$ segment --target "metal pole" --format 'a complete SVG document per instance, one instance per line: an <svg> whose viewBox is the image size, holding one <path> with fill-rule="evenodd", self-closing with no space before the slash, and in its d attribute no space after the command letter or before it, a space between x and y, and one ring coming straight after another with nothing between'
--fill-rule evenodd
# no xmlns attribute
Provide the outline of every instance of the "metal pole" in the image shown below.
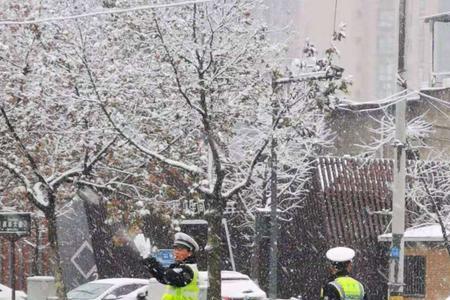
<svg viewBox="0 0 450 300"><path fill-rule="evenodd" d="M389 299L403 299L403 282L404 260L404 243L403 238L405 226L405 183L406 167L405 148L404 146L406 141L405 128L405 122L406 102L403 101L396 104L396 136L397 142L395 146L394 171L393 209L392 232L392 243L390 257L390 274L389 278L390 282L389 289Z"/></svg>
<svg viewBox="0 0 450 300"><path fill-rule="evenodd" d="M230 257L230 261L232 266L232 270L235 271L236 271L235 263L234 258L234 256L232 250L231 241L228 227L227 222L225 218L224 219L223 217L222 222L224 226L226 236L227 240L228 248Z"/></svg>
<svg viewBox="0 0 450 300"><path fill-rule="evenodd" d="M269 299L277 299L277 282L278 248L277 242L278 240L278 233L277 210L278 203L277 198L277 154L276 150L277 144L277 140L275 134L275 128L272 128L271 146L270 167L270 189L271 201L270 205L271 209L271 225L270 248L270 258L269 281ZM280 87L273 81L274 97L272 101L272 124L274 125L279 109L278 100L276 96L277 95L277 91Z"/></svg>
<svg viewBox="0 0 450 300"><path fill-rule="evenodd" d="M261 232L261 219L260 212L256 211L255 214L255 228L254 243L254 247L251 260L251 277L258 285L260 282L259 276L260 274L260 270L259 265L261 261L260 260L260 254Z"/></svg>
<svg viewBox="0 0 450 300"><path fill-rule="evenodd" d="M15 300L15 239L11 237L10 242L11 248L10 246L11 252L11 262L12 266L10 266L11 270L10 275L11 273L11 289L12 293L11 298L13 300Z"/></svg>
<svg viewBox="0 0 450 300"><path fill-rule="evenodd" d="M390 254L389 285L389 300L398 300L403 299L404 271L404 241L403 239L405 227L405 201L406 157L405 153L406 137L406 98L404 100L396 104L395 113L395 135L396 139L394 147L395 151L394 156L393 183L393 187L392 242ZM405 59L406 1L400 0L399 11L399 41L398 72L402 82L401 89L407 88L403 76L405 72Z"/></svg>

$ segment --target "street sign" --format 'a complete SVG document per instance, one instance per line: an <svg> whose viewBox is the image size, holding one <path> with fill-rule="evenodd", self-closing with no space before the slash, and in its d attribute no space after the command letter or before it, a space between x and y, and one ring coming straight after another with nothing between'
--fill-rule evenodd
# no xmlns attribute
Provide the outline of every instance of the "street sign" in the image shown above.
<svg viewBox="0 0 450 300"><path fill-rule="evenodd" d="M153 254L154 257L165 267L169 267L174 261L173 250L171 249L157 249Z"/></svg>
<svg viewBox="0 0 450 300"><path fill-rule="evenodd" d="M25 212L0 212L0 235L8 236L11 235L22 236L26 236L30 234L31 222L31 213Z"/></svg>
<svg viewBox="0 0 450 300"><path fill-rule="evenodd" d="M25 236L30 235L31 229L31 213L27 212L0 212L0 235L5 237L5 238L9 239L11 247L11 258L9 268L11 275L11 286L12 290L11 295L11 299L15 300L15 242L21 237Z"/></svg>
<svg viewBox="0 0 450 300"><path fill-rule="evenodd" d="M390 250L390 257L395 258L393 259L398 259L400 256L400 248L396 247L392 247Z"/></svg>

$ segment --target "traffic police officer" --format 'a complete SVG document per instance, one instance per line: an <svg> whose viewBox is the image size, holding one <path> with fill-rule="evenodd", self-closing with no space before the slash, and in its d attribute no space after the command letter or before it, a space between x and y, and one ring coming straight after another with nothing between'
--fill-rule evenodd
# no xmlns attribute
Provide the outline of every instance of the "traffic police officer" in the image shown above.
<svg viewBox="0 0 450 300"><path fill-rule="evenodd" d="M331 264L330 270L331 274L331 278L324 286L321 291L321 300L367 300L367 296L364 290L364 286L357 280L349 276L352 269L352 260L355 256L355 252L353 249L345 247L335 247L327 251L326 256Z"/></svg>
<svg viewBox="0 0 450 300"><path fill-rule="evenodd" d="M175 262L165 269L154 256L150 256L144 260L144 263L147 267L152 275L161 283L166 285L166 290L162 297L162 300L199 300L199 293L198 280L199 274L196 263L195 254L199 249L197 242L190 236L181 232L175 234L173 247L173 251Z"/></svg>

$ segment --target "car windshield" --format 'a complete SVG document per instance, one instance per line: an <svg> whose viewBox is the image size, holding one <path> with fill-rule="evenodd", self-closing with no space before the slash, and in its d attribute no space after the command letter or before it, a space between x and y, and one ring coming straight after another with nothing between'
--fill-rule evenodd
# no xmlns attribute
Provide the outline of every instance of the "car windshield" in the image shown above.
<svg viewBox="0 0 450 300"><path fill-rule="evenodd" d="M92 299L96 298L103 293L108 289L113 286L113 284L103 283L97 283L91 282L82 285L69 292L67 295L69 299Z"/></svg>

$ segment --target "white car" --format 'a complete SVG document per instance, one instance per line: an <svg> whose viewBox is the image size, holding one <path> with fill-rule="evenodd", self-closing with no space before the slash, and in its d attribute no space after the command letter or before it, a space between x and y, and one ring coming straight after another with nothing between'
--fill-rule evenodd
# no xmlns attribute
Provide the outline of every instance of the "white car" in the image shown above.
<svg viewBox="0 0 450 300"><path fill-rule="evenodd" d="M246 275L235 271L222 271L221 274L222 281L221 282L221 295L223 300L259 300L266 299L267 297L266 293L254 282ZM164 286L152 278L149 283L148 292L146 300L160 300L164 291ZM207 272L203 272L201 271L199 275L199 285L200 289L199 300L207 300L205 291L208 286Z"/></svg>
<svg viewBox="0 0 450 300"><path fill-rule="evenodd" d="M7 286L0 284L0 300L10 300L12 295L12 289ZM27 296L23 291L17 290L15 292L15 299L18 300L26 300L26 296Z"/></svg>
<svg viewBox="0 0 450 300"><path fill-rule="evenodd" d="M222 293L221 295L223 300L247 299L250 300L259 300L266 299L267 297L266 293L254 282L246 275L238 272L232 271L221 271L221 279L222 277L221 285Z"/></svg>
<svg viewBox="0 0 450 300"><path fill-rule="evenodd" d="M149 281L148 279L126 278L111 278L109 279L104 279L96 280L83 284L67 293L68 300L136 300L139 293L146 291Z"/></svg>

